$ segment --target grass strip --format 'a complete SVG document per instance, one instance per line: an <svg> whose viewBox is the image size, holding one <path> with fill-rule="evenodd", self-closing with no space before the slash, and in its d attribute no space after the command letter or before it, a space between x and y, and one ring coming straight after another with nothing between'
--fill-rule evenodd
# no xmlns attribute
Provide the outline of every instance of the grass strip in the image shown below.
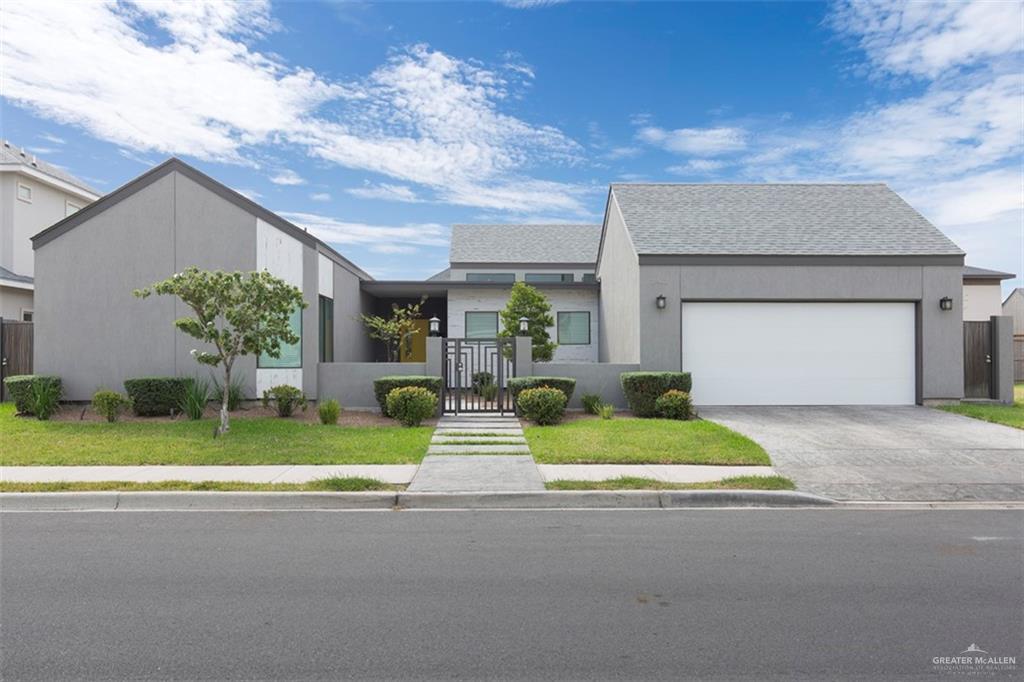
<svg viewBox="0 0 1024 682"><path fill-rule="evenodd" d="M795 490L796 486L790 479L780 476L744 476L732 477L710 482L688 483L667 482L649 478L624 476L619 478L596 481L574 480L560 480L550 481L545 484L548 490Z"/></svg>
<svg viewBox="0 0 1024 682"><path fill-rule="evenodd" d="M82 481L24 482L0 481L0 492L67 492L112 491L124 492L141 491L239 491L282 492L299 491L303 492L322 491L342 492L395 491L403 490L405 486L385 483L375 479L356 477L333 477L320 479L304 483L257 483L237 481L203 481L197 482L178 480L144 482L122 481Z"/></svg>

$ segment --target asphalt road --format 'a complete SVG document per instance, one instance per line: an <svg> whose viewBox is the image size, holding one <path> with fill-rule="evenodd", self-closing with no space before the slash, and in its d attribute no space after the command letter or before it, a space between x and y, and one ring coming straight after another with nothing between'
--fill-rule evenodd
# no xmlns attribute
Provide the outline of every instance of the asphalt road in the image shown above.
<svg viewBox="0 0 1024 682"><path fill-rule="evenodd" d="M445 678L636 679L669 678L830 679L859 676L867 679L934 678L933 658L957 655L973 644L993 655L1017 657L1016 676L1024 672L1024 515L1018 511L701 511L227 513L41 513L0 515L0 620L2 679L238 679Z"/></svg>

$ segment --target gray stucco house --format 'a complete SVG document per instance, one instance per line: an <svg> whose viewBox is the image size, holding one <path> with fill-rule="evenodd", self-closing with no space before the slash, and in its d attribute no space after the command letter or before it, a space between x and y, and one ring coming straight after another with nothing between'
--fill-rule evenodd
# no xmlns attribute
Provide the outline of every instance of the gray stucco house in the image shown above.
<svg viewBox="0 0 1024 682"><path fill-rule="evenodd" d="M908 404L961 399L964 385L962 320L963 252L891 190L880 184L784 184L746 185L612 184L601 225L458 225L453 228L449 268L426 281L377 281L317 238L174 158L36 236L37 371L63 375L70 400L85 400L99 386L119 387L124 378L149 374L194 374L193 341L172 329L171 321L182 312L171 299L138 301L130 291L190 266L248 270L263 268L301 287L310 305L299 321L303 343L278 362L249 359L243 370L253 394L277 382L300 386L309 396L332 395L353 408L373 406L368 381L385 373L439 371L440 361L427 355L424 338L397 363L385 363L366 337L355 316L428 296L423 318L438 317L441 336L474 339L492 335L512 281L527 281L546 292L557 320L550 333L560 344L553 361L519 371L578 377L578 394L594 390L621 404L617 373L628 369L687 370L694 374L694 399L699 404Z"/></svg>

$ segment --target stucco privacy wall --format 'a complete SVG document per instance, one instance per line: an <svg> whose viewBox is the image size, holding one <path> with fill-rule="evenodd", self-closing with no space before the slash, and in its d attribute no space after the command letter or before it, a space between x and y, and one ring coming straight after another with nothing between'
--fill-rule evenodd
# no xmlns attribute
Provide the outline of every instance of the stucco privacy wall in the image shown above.
<svg viewBox="0 0 1024 682"><path fill-rule="evenodd" d="M888 301L920 301L918 339L921 367L918 377L922 400L957 399L963 395L963 359L961 310L940 311L939 299L947 295L957 302L962 300L962 265L688 265L664 265L642 264L640 268L639 303L640 363L647 370L679 370L683 340L681 336L681 301L775 300ZM668 304L664 310L657 309L655 299L659 294L667 296ZM751 343L756 343L757 329L750 329Z"/></svg>
<svg viewBox="0 0 1024 682"><path fill-rule="evenodd" d="M334 308L334 361L339 362L371 362L374 358L372 341L367 335L364 327L359 319L359 315L365 312L370 314L373 310L373 297L360 290L360 279L348 269L335 262L333 266L333 276L332 280Z"/></svg>
<svg viewBox="0 0 1024 682"><path fill-rule="evenodd" d="M601 395L603 401L623 410L628 406L621 387L620 373L640 370L640 364L606 363L532 363L532 374L536 376L546 376L569 377L576 379L577 384L568 408L582 408L581 397L589 393Z"/></svg>
<svg viewBox="0 0 1024 682"><path fill-rule="evenodd" d="M557 324L557 312L590 312L590 345L560 345L555 351L552 362L598 362L598 339L600 322L599 295L596 289L574 289L538 286L551 303L551 313ZM461 287L449 289L447 302L448 318L447 332L450 338L465 338L465 312L470 311L501 311L507 304L509 293L507 289ZM551 339L557 341L557 327L548 327Z"/></svg>
<svg viewBox="0 0 1024 682"><path fill-rule="evenodd" d="M620 363L635 363L640 361L640 314L637 307L639 299L639 266L638 257L626 229L614 195L609 193L606 220L606 228L599 258L597 274L600 281L599 360L603 362Z"/></svg>
<svg viewBox="0 0 1024 682"><path fill-rule="evenodd" d="M377 409L378 405L373 390L373 381L384 376L397 375L424 375L426 371L426 363L364 362L335 362L317 364L318 379L317 383L318 389L317 400L337 399L344 408Z"/></svg>

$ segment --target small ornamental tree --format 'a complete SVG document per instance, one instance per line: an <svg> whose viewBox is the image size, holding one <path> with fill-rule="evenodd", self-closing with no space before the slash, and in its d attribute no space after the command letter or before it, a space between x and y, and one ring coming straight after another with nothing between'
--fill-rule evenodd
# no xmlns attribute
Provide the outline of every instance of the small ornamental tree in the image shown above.
<svg viewBox="0 0 1024 682"><path fill-rule="evenodd" d="M400 360L400 352L404 343L411 350L412 337L419 332L414 322L421 317L420 308L428 298L423 296L417 304L408 304L403 307L393 302L391 316L387 318L362 314L358 317L366 328L368 336L372 339L380 341L384 344L388 361L393 362Z"/></svg>
<svg viewBox="0 0 1024 682"><path fill-rule="evenodd" d="M224 372L222 386L230 386L232 367L240 356L265 354L274 358L280 357L281 344L297 344L301 339L292 331L290 321L294 310L307 308L300 290L265 271L241 272L205 271L191 267L170 278L134 292L135 297L146 298L152 294L176 296L193 311L195 317L186 317L175 320L174 325L188 335L213 347L212 351L192 350L192 354L199 363L215 367L222 366ZM223 391L219 426L215 434L224 434L229 430L228 409L229 391Z"/></svg>
<svg viewBox="0 0 1024 682"><path fill-rule="evenodd" d="M551 306L546 296L534 287L522 282L516 282L513 286L506 306L500 313L502 324L502 330L498 335L504 337L514 337L519 335L519 319L525 316L528 320L529 335L532 340L532 358L534 362L543 362L551 360L557 344L550 339L548 328L554 326L554 320L551 314Z"/></svg>

